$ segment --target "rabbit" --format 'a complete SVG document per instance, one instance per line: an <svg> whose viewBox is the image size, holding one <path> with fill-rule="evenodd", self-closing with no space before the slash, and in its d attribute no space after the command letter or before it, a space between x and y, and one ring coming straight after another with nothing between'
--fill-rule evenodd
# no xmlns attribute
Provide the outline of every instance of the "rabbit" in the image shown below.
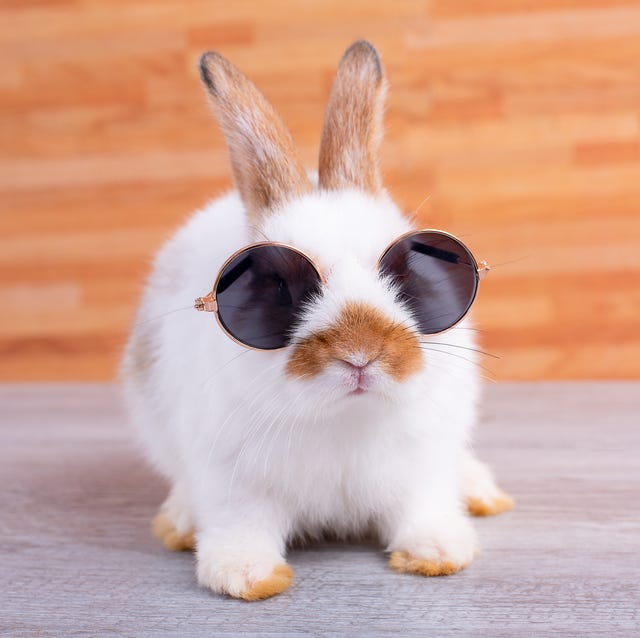
<svg viewBox="0 0 640 638"><path fill-rule="evenodd" d="M386 81L379 56L372 44L360 40L347 49L338 66L324 121L317 174L306 173L287 127L252 82L220 54L208 51L200 59L201 79L228 146L236 189L194 213L157 254L121 364L126 406L148 460L170 483L170 493L152 523L153 532L169 550L196 549L197 582L217 593L252 601L280 594L292 584L294 573L285 560L288 543L300 538L351 538L374 533L395 571L428 576L451 574L469 566L476 553L476 536L467 514L486 515L510 509L513 500L497 486L488 468L474 457L469 446L480 390L470 318L466 317L443 337L420 335L410 311L400 302L392 284L374 269L381 252L396 238L415 229L383 188L378 159ZM310 256L323 274L323 285L298 318L288 346L264 351L243 347L229 337L208 313L185 310L191 301L211 289L214 278L230 255L248 245L266 240L290 245Z"/></svg>

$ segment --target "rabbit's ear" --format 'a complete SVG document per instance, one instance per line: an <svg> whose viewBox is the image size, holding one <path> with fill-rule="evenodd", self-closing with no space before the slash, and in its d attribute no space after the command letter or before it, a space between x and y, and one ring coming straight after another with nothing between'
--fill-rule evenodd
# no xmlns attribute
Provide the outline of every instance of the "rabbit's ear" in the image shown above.
<svg viewBox="0 0 640 638"><path fill-rule="evenodd" d="M311 190L312 186L301 162L291 135L279 116L251 81L226 59L216 52L206 52L200 58L200 73L215 115L228 145L235 182L252 221L257 222L269 209L273 209L291 198Z"/></svg>
<svg viewBox="0 0 640 638"><path fill-rule="evenodd" d="M331 190L353 187L376 194L382 189L378 155L382 134L382 120L386 90L386 81L377 51L368 41L357 41L347 50L340 62L331 92L325 116L319 156L319 184L322 189Z"/></svg>

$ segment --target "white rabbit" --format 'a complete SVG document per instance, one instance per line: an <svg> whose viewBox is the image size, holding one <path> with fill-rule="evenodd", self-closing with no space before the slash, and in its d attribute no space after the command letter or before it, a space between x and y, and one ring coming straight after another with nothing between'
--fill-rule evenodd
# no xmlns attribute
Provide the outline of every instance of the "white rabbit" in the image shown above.
<svg viewBox="0 0 640 638"><path fill-rule="evenodd" d="M201 77L228 145L237 191L210 203L196 214L170 239L157 256L125 354L122 369L127 404L150 462L169 480L172 488L152 527L168 549L197 549L197 581L215 591L250 600L271 596L289 588L294 574L285 561L286 544L295 537L317 537L326 532L342 537L374 532L391 556L389 565L398 571L429 575L451 574L470 564L476 551L476 538L464 507L476 514L494 514L511 506L511 499L496 486L488 470L467 451L481 385L474 356L474 335L467 318L442 336L419 335L410 311L398 299L393 285L375 269L381 253L391 242L414 228L382 188L378 160L386 82L376 49L367 42L355 42L341 59L325 116L317 184L307 176L288 131L257 88L218 53L201 56ZM268 351L248 349L230 339L210 315L183 308L208 291L225 260L238 249L264 239L293 246L311 257L325 278L320 293L304 308L288 348Z"/></svg>

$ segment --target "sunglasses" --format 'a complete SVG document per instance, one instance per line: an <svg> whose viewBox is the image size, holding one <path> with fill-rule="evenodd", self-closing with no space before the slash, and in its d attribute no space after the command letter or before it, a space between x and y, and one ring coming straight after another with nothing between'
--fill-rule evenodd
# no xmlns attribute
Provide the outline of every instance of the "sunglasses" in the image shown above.
<svg viewBox="0 0 640 638"><path fill-rule="evenodd" d="M325 280L311 259L301 251L288 245L274 242L260 242L248 246L231 255L222 266L211 292L195 301L195 309L215 313L222 328L233 340L246 347L262 350L276 350L289 345L295 324L306 304L319 294ZM486 262L477 263L469 249L457 238L443 231L423 230L410 232L398 238L384 250L376 267L381 276L390 278L397 293L397 299L405 304L415 318L417 331L426 335L440 333L454 326L467 314L476 296L480 279L490 270Z"/></svg>

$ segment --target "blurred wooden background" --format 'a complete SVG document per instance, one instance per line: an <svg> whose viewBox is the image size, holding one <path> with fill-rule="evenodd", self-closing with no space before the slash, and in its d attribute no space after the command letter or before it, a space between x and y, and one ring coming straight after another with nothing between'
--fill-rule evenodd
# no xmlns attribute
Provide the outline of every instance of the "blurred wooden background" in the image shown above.
<svg viewBox="0 0 640 638"><path fill-rule="evenodd" d="M1 0L0 15L0 380L92 380L113 378L119 354L152 254L188 212L230 186L230 173L221 136L207 110L194 65L200 52L211 47L229 57L257 83L287 121L310 166L315 164L323 110L334 69L344 49L356 38L369 38L381 51L391 85L383 163L389 190L408 212L419 206L422 222L460 234L479 257L497 265L482 287L476 314L486 349L503 357L485 362L498 379L640 377L640 3L609 0L548 0L334 1L320 2L175 0Z"/></svg>

